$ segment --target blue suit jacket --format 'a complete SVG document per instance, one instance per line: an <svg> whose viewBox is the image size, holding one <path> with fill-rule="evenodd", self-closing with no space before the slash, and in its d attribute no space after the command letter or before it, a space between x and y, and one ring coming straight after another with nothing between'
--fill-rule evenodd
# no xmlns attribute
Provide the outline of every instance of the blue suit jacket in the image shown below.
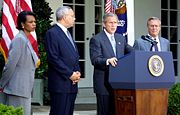
<svg viewBox="0 0 180 115"><path fill-rule="evenodd" d="M137 50L148 51L150 51L151 47L152 46L150 42L142 39L143 38L138 38L140 39L135 40L134 45L133 47ZM169 51L170 49L170 44L168 40L162 37L159 37L160 44L161 50L162 51Z"/></svg>
<svg viewBox="0 0 180 115"><path fill-rule="evenodd" d="M73 85L71 80L69 79L71 75L72 75L74 71L80 71L79 62L79 55L77 49L75 50L69 39L68 39L66 35L58 25L54 25L51 29L48 30L45 36L45 44L47 52L48 66L48 88L50 92L67 93L76 93L77 91L77 84L75 85Z"/></svg>
<svg viewBox="0 0 180 115"><path fill-rule="evenodd" d="M109 94L108 89L109 88L108 84L108 67L106 64L106 60L109 58L115 57L115 55L113 51L113 49L109 40L107 36L103 30L102 32L101 32L93 37L90 41L90 56L92 64L94 67L93 83L94 87L94 92L100 94L104 95L108 95ZM116 57L119 58L123 56L127 53L128 53L133 50L133 48L127 44L125 39L122 35L118 34L115 34L114 37L115 37L116 45Z"/></svg>

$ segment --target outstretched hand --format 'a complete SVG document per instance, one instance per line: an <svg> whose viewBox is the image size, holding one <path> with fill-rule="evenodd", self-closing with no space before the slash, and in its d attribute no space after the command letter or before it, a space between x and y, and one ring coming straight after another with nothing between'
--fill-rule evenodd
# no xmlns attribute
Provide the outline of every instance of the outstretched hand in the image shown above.
<svg viewBox="0 0 180 115"><path fill-rule="evenodd" d="M114 68L117 64L117 60L118 61L116 57L114 57L109 59L108 60L109 64L111 64Z"/></svg>

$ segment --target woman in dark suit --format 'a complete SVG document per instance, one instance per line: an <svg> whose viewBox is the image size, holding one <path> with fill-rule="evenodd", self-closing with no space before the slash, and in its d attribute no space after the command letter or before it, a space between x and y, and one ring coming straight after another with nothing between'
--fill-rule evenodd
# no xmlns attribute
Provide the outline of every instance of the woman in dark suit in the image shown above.
<svg viewBox="0 0 180 115"><path fill-rule="evenodd" d="M10 45L9 51L8 58L2 73L2 77L0 80L0 87L2 92L4 92L6 98L5 103L6 105L10 105L16 107L20 106L23 107L24 113L24 115L30 115L31 107L31 94L33 87L34 79L34 75L37 61L39 61L35 58L35 54L31 45L30 41L28 39L29 34L30 36L30 32L34 31L36 27L36 22L35 15L33 12L27 11L24 11L20 12L17 18L17 28L19 32L13 39Z"/></svg>

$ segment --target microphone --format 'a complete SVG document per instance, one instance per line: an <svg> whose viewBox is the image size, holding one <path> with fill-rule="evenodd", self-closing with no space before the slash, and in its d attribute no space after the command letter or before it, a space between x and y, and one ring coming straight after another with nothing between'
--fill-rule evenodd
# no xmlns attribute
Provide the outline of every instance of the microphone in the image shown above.
<svg viewBox="0 0 180 115"><path fill-rule="evenodd" d="M158 43L158 42L152 39L151 38L150 36L146 35L147 36L142 35L141 37L142 39L147 41L154 45Z"/></svg>

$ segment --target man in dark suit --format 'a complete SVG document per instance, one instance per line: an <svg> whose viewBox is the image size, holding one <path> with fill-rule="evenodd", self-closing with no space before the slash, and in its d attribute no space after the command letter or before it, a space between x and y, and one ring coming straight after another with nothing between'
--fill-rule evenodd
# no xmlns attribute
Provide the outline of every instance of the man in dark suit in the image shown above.
<svg viewBox="0 0 180 115"><path fill-rule="evenodd" d="M126 42L125 38L121 35L115 32L117 28L118 22L118 18L116 14L110 13L108 13L104 15L103 20L103 27L104 27L103 31L102 31L93 37L90 41L90 56L92 64L94 67L93 83L94 87L94 92L96 93L97 103L97 115L112 115L113 113L111 108L113 107L111 102L113 101L111 95L110 96L112 90L111 89L108 82L108 66L111 65L115 67L117 64L118 59L128 53L134 49L129 45Z"/></svg>
<svg viewBox="0 0 180 115"><path fill-rule="evenodd" d="M48 64L48 89L50 93L51 103L50 115L73 115L74 105L78 89L77 84L77 83L80 79L80 75L81 75L80 71L79 62L79 56L78 51L76 45L73 40L67 29L73 26L75 19L75 15L73 11L70 7L66 6L63 6L58 8L56 12L56 16L57 24L52 27L52 28L48 30L45 36L45 44L47 52Z"/></svg>
<svg viewBox="0 0 180 115"><path fill-rule="evenodd" d="M147 25L148 33L147 37L145 36L143 36L147 38L144 38L143 37L136 40L135 39L134 47L136 50L149 51L169 51L170 49L170 45L169 40L165 39L166 38L161 37L158 35L161 29L161 22L159 18L155 17L150 17L147 22ZM152 40L157 42L157 44L153 45L152 41L151 43ZM157 49L155 48L157 45Z"/></svg>

